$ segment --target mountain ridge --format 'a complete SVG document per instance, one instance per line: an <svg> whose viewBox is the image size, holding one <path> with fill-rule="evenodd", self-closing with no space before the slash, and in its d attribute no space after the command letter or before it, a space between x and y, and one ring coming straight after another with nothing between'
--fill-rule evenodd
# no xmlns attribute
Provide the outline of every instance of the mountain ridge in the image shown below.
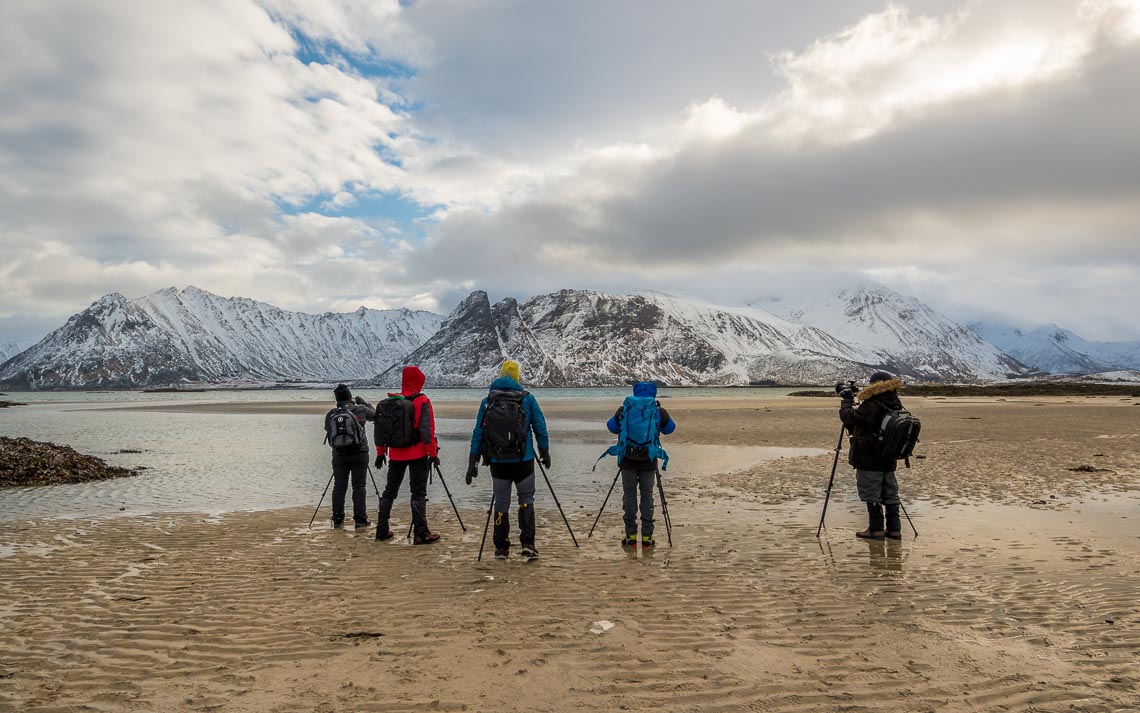
<svg viewBox="0 0 1140 713"><path fill-rule="evenodd" d="M781 305L784 315L756 307L725 307L657 292L626 294L566 289L521 300L508 296L492 304L486 291L473 290L447 317L421 311L360 309L347 313L305 314L243 297L221 297L190 285L182 290L166 288L132 300L116 292L104 296L32 347L0 365L0 383L9 388L128 388L177 384L343 380L361 384L394 386L402 364L417 363L435 386L483 386L495 376L504 357L521 361L527 383L542 386L618 385L645 379L676 385L820 384L840 378L860 378L882 367L911 379L979 382L1026 375L1032 370L986 342L967 327L942 316L919 301L881 287L841 291L798 309Z"/></svg>
<svg viewBox="0 0 1140 713"><path fill-rule="evenodd" d="M192 286L180 291L170 287L132 300L116 292L104 296L32 347L0 365L0 382L11 388L121 388L203 382L297 380L359 379L409 352L438 328L440 317L424 311L359 309L350 313L327 313L320 315L292 312L253 299L221 297Z"/></svg>

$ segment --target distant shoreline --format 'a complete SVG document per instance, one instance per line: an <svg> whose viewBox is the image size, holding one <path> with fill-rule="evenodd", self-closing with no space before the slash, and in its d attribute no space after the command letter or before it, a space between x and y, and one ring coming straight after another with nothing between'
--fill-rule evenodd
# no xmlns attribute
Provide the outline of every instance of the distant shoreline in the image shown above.
<svg viewBox="0 0 1140 713"><path fill-rule="evenodd" d="M906 384L902 390L902 394L914 396L949 397L976 397L980 396L995 397L1083 396L1116 396L1140 398L1140 383L1124 384L1078 383L1051 383L1030 383L971 385L924 384ZM789 396L802 397L835 397L834 389L808 390L794 392Z"/></svg>

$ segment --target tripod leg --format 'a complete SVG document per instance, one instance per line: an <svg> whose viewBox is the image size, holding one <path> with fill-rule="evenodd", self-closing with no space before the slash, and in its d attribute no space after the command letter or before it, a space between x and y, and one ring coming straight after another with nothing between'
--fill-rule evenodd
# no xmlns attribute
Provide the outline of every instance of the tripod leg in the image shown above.
<svg viewBox="0 0 1140 713"><path fill-rule="evenodd" d="M817 538L820 536L826 513L830 497L837 468L838 461L842 446L842 443L845 431L845 427L841 426L839 437L835 450L835 456L827 488L825 499L817 532Z"/></svg>
<svg viewBox="0 0 1140 713"><path fill-rule="evenodd" d="M666 527L668 544L672 548L671 529L671 521L669 516L667 503L664 492L660 471L657 471L656 478L659 494L662 505L662 517Z"/></svg>
<svg viewBox="0 0 1140 713"><path fill-rule="evenodd" d="M591 537L601 516L616 485L616 483L621 474L620 468L619 469L606 496L595 520L588 534L588 539Z"/></svg>
<svg viewBox="0 0 1140 713"><path fill-rule="evenodd" d="M906 510L905 506L900 502L900 507L902 510L914 532L916 538L918 537L918 533L909 515Z"/></svg>
<svg viewBox="0 0 1140 713"><path fill-rule="evenodd" d="M494 496L492 492L491 502L488 507L487 517L479 551L477 558L477 562L480 561L484 550L487 533L489 529L489 525L494 504Z"/></svg>
<svg viewBox="0 0 1140 713"><path fill-rule="evenodd" d="M378 500L381 498L381 495L376 481L372 473L370 466L368 466L367 470L372 483L373 483L375 493L376 493Z"/></svg>
<svg viewBox="0 0 1140 713"><path fill-rule="evenodd" d="M573 541L576 548L580 547L569 523L563 511L557 496L554 491L544 468L540 462L536 460L536 461L549 489Z"/></svg>
<svg viewBox="0 0 1140 713"><path fill-rule="evenodd" d="M319 510L321 506L331 484L333 480L334 476L331 475L327 485L320 499L308 526L311 530L312 525Z"/></svg>
<svg viewBox="0 0 1140 713"><path fill-rule="evenodd" d="M462 530L465 532L466 528L461 518L458 510L441 471L437 465L434 470L439 474L443 486L455 513Z"/></svg>

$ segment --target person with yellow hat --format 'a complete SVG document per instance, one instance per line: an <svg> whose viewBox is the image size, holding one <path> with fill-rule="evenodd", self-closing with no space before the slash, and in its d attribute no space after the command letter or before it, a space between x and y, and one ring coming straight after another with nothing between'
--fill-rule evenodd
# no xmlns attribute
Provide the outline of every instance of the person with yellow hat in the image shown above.
<svg viewBox="0 0 1140 713"><path fill-rule="evenodd" d="M493 483L494 543L496 559L507 559L510 547L510 521L508 512L512 482L517 492L521 553L529 559L537 557L534 507L536 440L538 457L544 467L549 468L551 464L548 433L544 416L535 397L521 386L519 362L507 359L501 366L500 376L491 383L488 395L481 402L471 440L469 465L466 476L468 486L477 477L480 460L490 466Z"/></svg>

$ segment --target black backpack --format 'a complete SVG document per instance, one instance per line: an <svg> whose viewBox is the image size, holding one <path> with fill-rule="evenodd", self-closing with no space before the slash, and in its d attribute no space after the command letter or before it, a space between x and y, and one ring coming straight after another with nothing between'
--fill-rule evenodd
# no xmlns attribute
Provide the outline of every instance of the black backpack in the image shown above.
<svg viewBox="0 0 1140 713"><path fill-rule="evenodd" d="M505 460L521 460L525 455L527 440L527 429L526 416L523 401L527 395L527 391L495 390L489 394L482 424L483 433L480 451L484 457Z"/></svg>
<svg viewBox="0 0 1140 713"><path fill-rule="evenodd" d="M401 395L391 396L377 405L374 427L375 444L379 447L402 448L409 447L420 440L418 425L415 421L415 410L414 401L421 393L406 397Z"/></svg>
<svg viewBox="0 0 1140 713"><path fill-rule="evenodd" d="M344 450L363 447L366 443L366 437L364 426L348 406L338 406L327 413L326 418L326 434L325 441L335 450Z"/></svg>
<svg viewBox="0 0 1140 713"><path fill-rule="evenodd" d="M905 409L889 410L882 419L876 438L880 454L884 457L904 461L906 467L910 468L909 459L919 439L919 435L921 428L921 423L919 419Z"/></svg>

